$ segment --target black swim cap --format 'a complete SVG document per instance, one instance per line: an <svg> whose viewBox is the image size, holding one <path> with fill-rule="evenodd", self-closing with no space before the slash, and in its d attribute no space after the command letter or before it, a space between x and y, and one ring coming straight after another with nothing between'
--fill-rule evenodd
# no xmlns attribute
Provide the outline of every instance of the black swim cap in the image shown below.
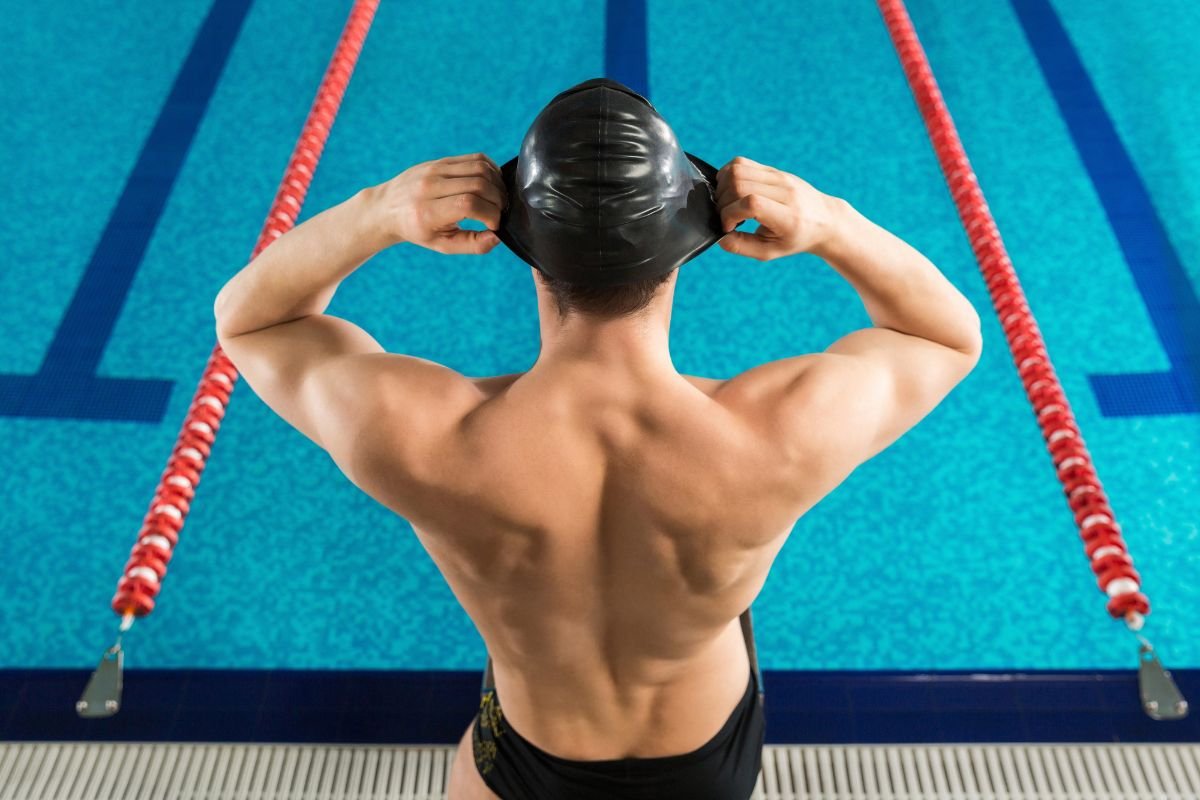
<svg viewBox="0 0 1200 800"><path fill-rule="evenodd" d="M617 81L601 78L584 82L555 96L534 120L524 138L519 155L501 168L509 203L501 218L498 236L518 257L546 274L575 284L612 285L662 276L704 251L724 235L715 201L716 168L682 150L671 128L646 99Z"/></svg>

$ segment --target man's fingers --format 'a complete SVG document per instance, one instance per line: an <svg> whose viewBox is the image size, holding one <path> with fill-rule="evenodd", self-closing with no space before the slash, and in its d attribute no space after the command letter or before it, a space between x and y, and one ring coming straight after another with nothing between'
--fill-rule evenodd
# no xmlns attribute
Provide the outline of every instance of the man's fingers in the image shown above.
<svg viewBox="0 0 1200 800"><path fill-rule="evenodd" d="M785 182L771 183L762 182L751 179L739 179L735 181L727 181L719 185L714 197L718 207L723 207L743 196L758 194L785 204L789 203L793 196L793 190Z"/></svg>
<svg viewBox="0 0 1200 800"><path fill-rule="evenodd" d="M455 226L464 219L471 219L480 222L493 231L499 227L502 208L494 202L476 194L462 193L427 201L429 229L434 231L443 230L451 226Z"/></svg>
<svg viewBox="0 0 1200 800"><path fill-rule="evenodd" d="M467 160L448 162L435 162L433 169L435 174L447 177L465 177L476 175L494 177L499 180L501 175L500 168L489 159L471 159Z"/></svg>
<svg viewBox="0 0 1200 800"><path fill-rule="evenodd" d="M435 199L464 194L472 194L488 201L500 208L505 205L505 198L503 186L486 177L474 175L473 176L441 178L435 182L427 199Z"/></svg>
<svg viewBox="0 0 1200 800"><path fill-rule="evenodd" d="M457 156L447 157L434 162L442 167L446 167L477 164L499 175L500 169L496 162L485 154L481 152Z"/></svg>
<svg viewBox="0 0 1200 800"><path fill-rule="evenodd" d="M718 170L718 175L725 173L735 167L759 168L770 169L764 165L750 159L744 156L736 156Z"/></svg>
<svg viewBox="0 0 1200 800"><path fill-rule="evenodd" d="M754 183L766 185L786 185L788 179L781 173L773 172L766 169L750 168L745 168L718 176L717 185L717 192L725 191L749 183Z"/></svg>
<svg viewBox="0 0 1200 800"><path fill-rule="evenodd" d="M752 219L777 231L786 231L789 227L789 209L785 204L760 194L752 194L739 198L719 209L724 232L732 231L742 221Z"/></svg>
<svg viewBox="0 0 1200 800"><path fill-rule="evenodd" d="M742 157L736 157L718 170L717 175L718 187L735 180L754 180L766 183L780 183L786 181L786 174L774 168Z"/></svg>
<svg viewBox="0 0 1200 800"><path fill-rule="evenodd" d="M432 182L440 182L447 179L456 178L479 178L485 180L496 189L495 195L486 195L504 207L507 203L506 195L507 190L498 167L488 160L464 160L448 163L439 163L428 178Z"/></svg>
<svg viewBox="0 0 1200 800"><path fill-rule="evenodd" d="M444 163L456 163L466 161L481 160L492 161L485 153L480 152L472 153L454 156L449 156L438 160Z"/></svg>
<svg viewBox="0 0 1200 800"><path fill-rule="evenodd" d="M716 196L719 203L728 202L739 196L752 193L750 186L768 186L786 190L791 176L772 167L760 164L744 157L737 157L720 169L717 174Z"/></svg>
<svg viewBox="0 0 1200 800"><path fill-rule="evenodd" d="M754 234L735 231L725 235L717 242L723 249L731 253L765 261L776 257L771 244L767 241Z"/></svg>
<svg viewBox="0 0 1200 800"><path fill-rule="evenodd" d="M458 230L445 235L433 244L433 249L446 254L456 254L477 255L487 253L501 242L493 231Z"/></svg>

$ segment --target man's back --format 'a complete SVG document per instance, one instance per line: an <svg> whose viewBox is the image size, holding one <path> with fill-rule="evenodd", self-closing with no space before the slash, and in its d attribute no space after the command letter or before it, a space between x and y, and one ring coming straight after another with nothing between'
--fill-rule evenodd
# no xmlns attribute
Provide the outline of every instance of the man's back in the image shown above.
<svg viewBox="0 0 1200 800"><path fill-rule="evenodd" d="M855 469L916 424L971 370L979 358L978 318L968 304L919 253L843 205L837 212L838 231L810 247L856 286L876 326L847 334L824 351L764 364L726 381L681 376L663 360L631 363L598 355L607 336L598 334L575 355L547 358L522 375L474 381L474 390L442 405L440 415L456 420L416 446L400 432L414 421L397 419L395 434L382 430L379 440L404 455L378 460L374 472L396 469L403 479L367 478L362 487L409 520L489 647L505 717L534 746L557 757L582 761L669 756L690 752L713 738L745 695L750 669L738 617L752 602L797 519ZM754 245L770 258L774 242L739 238L726 249Z"/></svg>
<svg viewBox="0 0 1200 800"><path fill-rule="evenodd" d="M216 305L220 343L260 397L328 452L360 488L408 519L479 629L495 662L495 683L461 741L450 784L452 797L585 796L688 790L688 796L749 797L757 771L763 728L762 708L752 698L747 652L738 617L751 604L795 521L863 462L887 447L934 408L977 363L982 347L978 316L969 302L914 248L797 177L739 156L715 175L715 194L697 190L719 207L723 250L765 261L804 252L819 256L855 288L874 326L849 333L821 352L764 364L726 381L680 376L669 359L668 332L676 269L621 295L626 312L565 313L556 289L533 265L542 338L538 362L525 374L474 381L429 361L388 354L360 328L322 313L329 292L288 290L298 275L351 271L388 239L487 251L487 234L456 229L464 207L492 229L499 225L500 168L480 154L425 163L310 220L272 245L222 290ZM269 285L277 295L271 303L248 302L246 286ZM753 234L733 230L751 217L761 223Z"/></svg>
<svg viewBox="0 0 1200 800"><path fill-rule="evenodd" d="M799 515L813 502L803 463L774 439L766 415L750 413L744 397L723 396L724 382L675 375L642 380L574 367L478 381L482 397L451 437L444 438L418 459L423 465L402 498L381 498L409 520L483 637L495 662L496 686L511 724L537 746L565 758L588 760L666 755L690 751L712 738L745 690L749 669L738 618L761 589L770 566Z"/></svg>

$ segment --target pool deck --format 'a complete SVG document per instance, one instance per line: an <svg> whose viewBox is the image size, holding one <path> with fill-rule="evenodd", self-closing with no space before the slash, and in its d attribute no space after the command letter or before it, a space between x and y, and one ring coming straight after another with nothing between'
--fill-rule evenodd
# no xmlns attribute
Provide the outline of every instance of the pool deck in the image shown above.
<svg viewBox="0 0 1200 800"><path fill-rule="evenodd" d="M430 800L443 797L454 756L453 746L378 746L234 744L94 744L65 742L0 744L0 775L12 775L0 791L0 798L50 797L79 799L121 797L127 800L271 798ZM761 772L752 799L892 800L902 798L989 798L993 800L1082 797L1092 800L1184 800L1200 793L1200 745L969 745L839 746L765 746Z"/></svg>

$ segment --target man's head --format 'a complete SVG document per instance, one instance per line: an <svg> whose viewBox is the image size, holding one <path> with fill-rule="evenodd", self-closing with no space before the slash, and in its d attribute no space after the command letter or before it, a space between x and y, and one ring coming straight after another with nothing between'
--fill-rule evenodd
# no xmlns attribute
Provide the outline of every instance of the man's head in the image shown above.
<svg viewBox="0 0 1200 800"><path fill-rule="evenodd" d="M715 243L723 234L714 198L716 169L683 151L669 126L645 98L613 80L594 78L557 95L536 117L523 141L519 156L500 168L508 194L508 206L501 219L499 235L506 245L536 270L540 285L554 300L561 319L574 312L600 317L624 316L641 311L666 289L678 267Z"/></svg>

